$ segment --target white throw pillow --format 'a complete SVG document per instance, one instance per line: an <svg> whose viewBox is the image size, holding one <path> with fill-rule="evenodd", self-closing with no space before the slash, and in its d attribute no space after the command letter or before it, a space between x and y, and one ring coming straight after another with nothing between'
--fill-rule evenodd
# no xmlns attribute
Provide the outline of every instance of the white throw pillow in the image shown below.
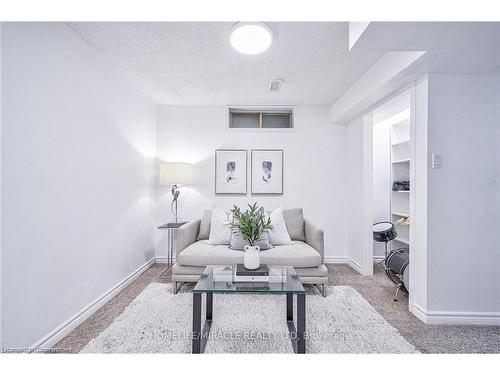
<svg viewBox="0 0 500 375"><path fill-rule="evenodd" d="M231 217L232 215L225 212L219 208L213 206L212 212L211 225L208 243L212 245L229 245L231 236Z"/></svg>
<svg viewBox="0 0 500 375"><path fill-rule="evenodd" d="M290 236L287 230L283 214L281 206L271 212L269 215L271 222L273 226L273 230L269 231L269 239L271 244L275 246L282 245L291 245L292 243Z"/></svg>

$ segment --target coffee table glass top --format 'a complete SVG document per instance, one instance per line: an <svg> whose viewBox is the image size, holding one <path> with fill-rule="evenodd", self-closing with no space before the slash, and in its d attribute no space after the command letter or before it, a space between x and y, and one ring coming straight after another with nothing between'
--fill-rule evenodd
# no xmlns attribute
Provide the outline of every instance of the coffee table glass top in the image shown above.
<svg viewBox="0 0 500 375"><path fill-rule="evenodd" d="M233 282L236 265L222 265L220 266L214 265L212 266L207 266L193 290L193 292L233 293L272 293L278 294L293 293L305 293L304 288L293 267L291 266L269 266L269 282Z"/></svg>

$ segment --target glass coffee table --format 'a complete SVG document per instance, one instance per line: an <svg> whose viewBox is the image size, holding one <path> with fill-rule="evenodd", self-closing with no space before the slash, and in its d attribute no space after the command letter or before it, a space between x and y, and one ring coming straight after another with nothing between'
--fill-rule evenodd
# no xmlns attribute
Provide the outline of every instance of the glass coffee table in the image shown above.
<svg viewBox="0 0 500 375"><path fill-rule="evenodd" d="M269 282L234 282L234 272L236 265L231 266L207 266L193 290L193 318L192 341L192 353L203 353L213 320L213 293L257 293L286 295L286 320L293 348L295 353L305 353L305 325L306 315L305 304L306 296L304 287L292 266L269 266ZM202 330L201 321L202 294L206 295L205 323ZM293 319L294 295L297 295L297 321L295 326Z"/></svg>

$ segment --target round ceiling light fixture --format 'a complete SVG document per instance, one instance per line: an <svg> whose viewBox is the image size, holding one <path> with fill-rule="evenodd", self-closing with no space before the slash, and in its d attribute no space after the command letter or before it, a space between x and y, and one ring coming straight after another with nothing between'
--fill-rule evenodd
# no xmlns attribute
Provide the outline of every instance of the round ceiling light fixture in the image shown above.
<svg viewBox="0 0 500 375"><path fill-rule="evenodd" d="M238 22L231 28L230 35L230 41L233 48L243 54L253 55L261 53L265 51L271 46L273 39L273 34L271 29L266 24L259 22L255 23L245 22Z"/></svg>

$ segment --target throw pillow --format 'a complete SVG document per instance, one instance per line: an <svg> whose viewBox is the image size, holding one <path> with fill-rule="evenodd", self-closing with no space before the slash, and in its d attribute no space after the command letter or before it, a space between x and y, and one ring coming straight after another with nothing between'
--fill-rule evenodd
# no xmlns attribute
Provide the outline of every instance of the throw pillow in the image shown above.
<svg viewBox="0 0 500 375"><path fill-rule="evenodd" d="M226 213L221 208L214 207L212 210L212 215L211 219L210 232L209 236L208 243L212 245L229 245L230 241L231 233L231 214Z"/></svg>
<svg viewBox="0 0 500 375"><path fill-rule="evenodd" d="M269 233L270 243L275 246L280 245L291 245L292 243L289 233L288 233L283 214L281 207L272 211L269 215L273 228Z"/></svg>
<svg viewBox="0 0 500 375"><path fill-rule="evenodd" d="M204 211L203 215L201 219L199 232L197 238L198 242L200 240L205 240L209 239L210 232L211 226L212 211L210 210L204 210Z"/></svg>
<svg viewBox="0 0 500 375"><path fill-rule="evenodd" d="M230 248L234 250L244 250L244 246L249 244L248 243L243 237L242 237L240 233L232 233L231 236L230 244ZM269 235L266 231L257 242L256 245L260 247L260 250L267 250L273 247L270 243L269 239Z"/></svg>
<svg viewBox="0 0 500 375"><path fill-rule="evenodd" d="M305 232L303 212L302 208L297 208L293 209L289 209L283 210L283 214L286 226L291 239L292 240L301 241L305 242Z"/></svg>

